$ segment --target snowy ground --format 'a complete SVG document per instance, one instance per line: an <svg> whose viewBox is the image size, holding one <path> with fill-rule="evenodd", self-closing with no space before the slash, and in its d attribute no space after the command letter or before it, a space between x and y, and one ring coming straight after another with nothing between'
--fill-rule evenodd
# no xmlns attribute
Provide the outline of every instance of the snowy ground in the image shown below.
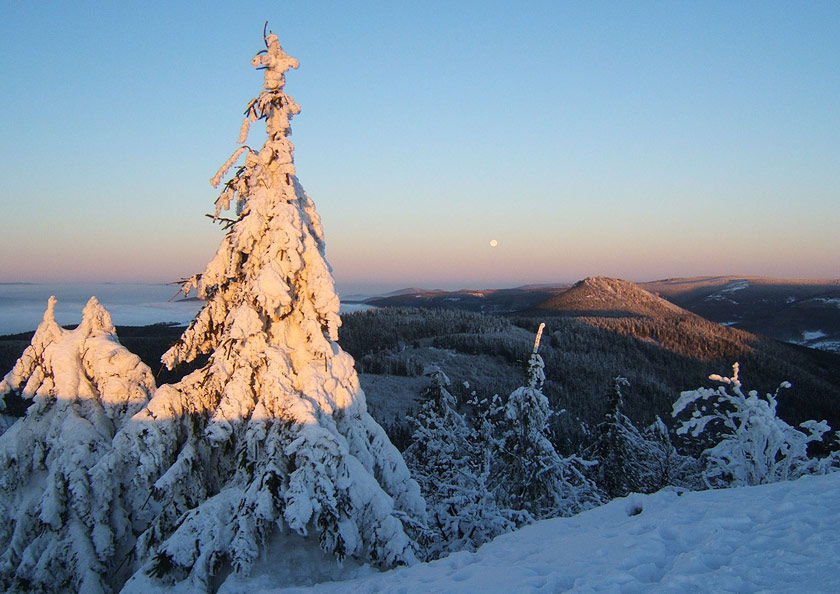
<svg viewBox="0 0 840 594"><path fill-rule="evenodd" d="M840 473L757 487L690 493L662 492L648 496L630 496L572 518L545 521L498 538L475 553L459 553L434 563L305 588L271 589L266 575L248 580L229 580L219 592L278 593L468 592L497 593L538 592L739 592L840 592Z"/></svg>

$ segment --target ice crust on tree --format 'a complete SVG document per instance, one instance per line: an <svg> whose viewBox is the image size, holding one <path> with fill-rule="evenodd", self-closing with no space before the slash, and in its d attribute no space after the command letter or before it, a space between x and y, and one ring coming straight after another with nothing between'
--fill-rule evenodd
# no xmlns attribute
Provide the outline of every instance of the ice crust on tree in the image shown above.
<svg viewBox="0 0 840 594"><path fill-rule="evenodd" d="M209 353L208 364L172 385L163 385L115 439L115 455L137 461L120 478L124 491L114 502L126 499L135 525L144 527L135 546L136 568L167 583L187 580L196 589L211 590L214 576L229 570L245 575L272 540L273 531L299 535L298 546L318 546L338 560L349 558L383 567L415 562L414 545L406 527L423 525L426 505L399 452L368 412L351 357L337 345L339 302L330 268L325 259L322 226L314 205L295 177L289 121L300 109L284 89L286 71L298 63L284 52L274 34L268 34L265 49L251 63L265 73L264 91L248 105L240 141L245 142L250 124L264 119L268 138L261 149L239 148L211 181L217 186L243 154L246 160L223 185L215 217L227 225L227 234L204 272L184 281L184 293L193 289L207 302L179 340L162 358L169 368ZM220 213L232 207L236 218L223 220ZM138 574L129 585L148 579Z"/></svg>
<svg viewBox="0 0 840 594"><path fill-rule="evenodd" d="M0 586L7 590L108 592L111 588L107 576L131 531L126 515L101 504L101 492L109 487L111 476L100 474L98 463L112 451L112 439L128 418L145 405L156 386L149 368L119 344L109 313L92 297L84 309L80 325L75 330L63 330L53 318L56 300L53 296L29 346L0 384L0 395L16 392L20 397L33 400L25 414L0 437L0 508L4 521L0 527Z"/></svg>

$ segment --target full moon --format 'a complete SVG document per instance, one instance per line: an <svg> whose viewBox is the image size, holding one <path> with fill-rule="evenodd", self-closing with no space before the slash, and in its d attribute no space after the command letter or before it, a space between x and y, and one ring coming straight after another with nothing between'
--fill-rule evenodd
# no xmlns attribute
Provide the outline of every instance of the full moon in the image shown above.
<svg viewBox="0 0 840 594"><path fill-rule="evenodd" d="M498 245L498 241L494 239L492 239L489 243L491 247L495 247Z"/></svg>

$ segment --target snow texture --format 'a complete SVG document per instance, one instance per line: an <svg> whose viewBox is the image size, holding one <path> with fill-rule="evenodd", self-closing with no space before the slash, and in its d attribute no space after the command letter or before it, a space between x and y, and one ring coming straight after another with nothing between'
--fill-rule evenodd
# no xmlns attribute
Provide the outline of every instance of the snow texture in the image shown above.
<svg viewBox="0 0 840 594"><path fill-rule="evenodd" d="M573 517L545 520L501 536L474 552L461 552L433 562L341 582L325 583L309 588L273 588L262 583L242 583L239 588L221 591L254 594L304 593L363 594L381 592L494 593L602 593L771 592L837 593L840 589L840 572L836 571L840 550L840 472L824 476L809 476L793 481L760 486L696 492L667 489L651 495L630 495Z"/></svg>

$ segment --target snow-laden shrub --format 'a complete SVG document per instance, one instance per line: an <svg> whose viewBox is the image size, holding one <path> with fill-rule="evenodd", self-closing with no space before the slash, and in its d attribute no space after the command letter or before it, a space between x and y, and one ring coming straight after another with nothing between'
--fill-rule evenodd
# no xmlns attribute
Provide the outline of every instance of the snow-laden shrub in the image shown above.
<svg viewBox="0 0 840 594"><path fill-rule="evenodd" d="M734 363L732 377L710 376L710 379L724 383L716 389L702 387L695 390L683 392L673 406L672 416L676 417L687 412L690 417L682 421L676 433L694 437L707 436L713 443L702 452L706 467L702 476L709 487L755 485L795 479L807 474L827 472L837 461L837 453L821 459L809 455L808 444L821 441L830 428L825 421L808 420L798 425L802 430L793 427L776 415L777 401L780 390L792 386L784 381L773 395L761 396L754 390L745 393L739 378L739 364Z"/></svg>

